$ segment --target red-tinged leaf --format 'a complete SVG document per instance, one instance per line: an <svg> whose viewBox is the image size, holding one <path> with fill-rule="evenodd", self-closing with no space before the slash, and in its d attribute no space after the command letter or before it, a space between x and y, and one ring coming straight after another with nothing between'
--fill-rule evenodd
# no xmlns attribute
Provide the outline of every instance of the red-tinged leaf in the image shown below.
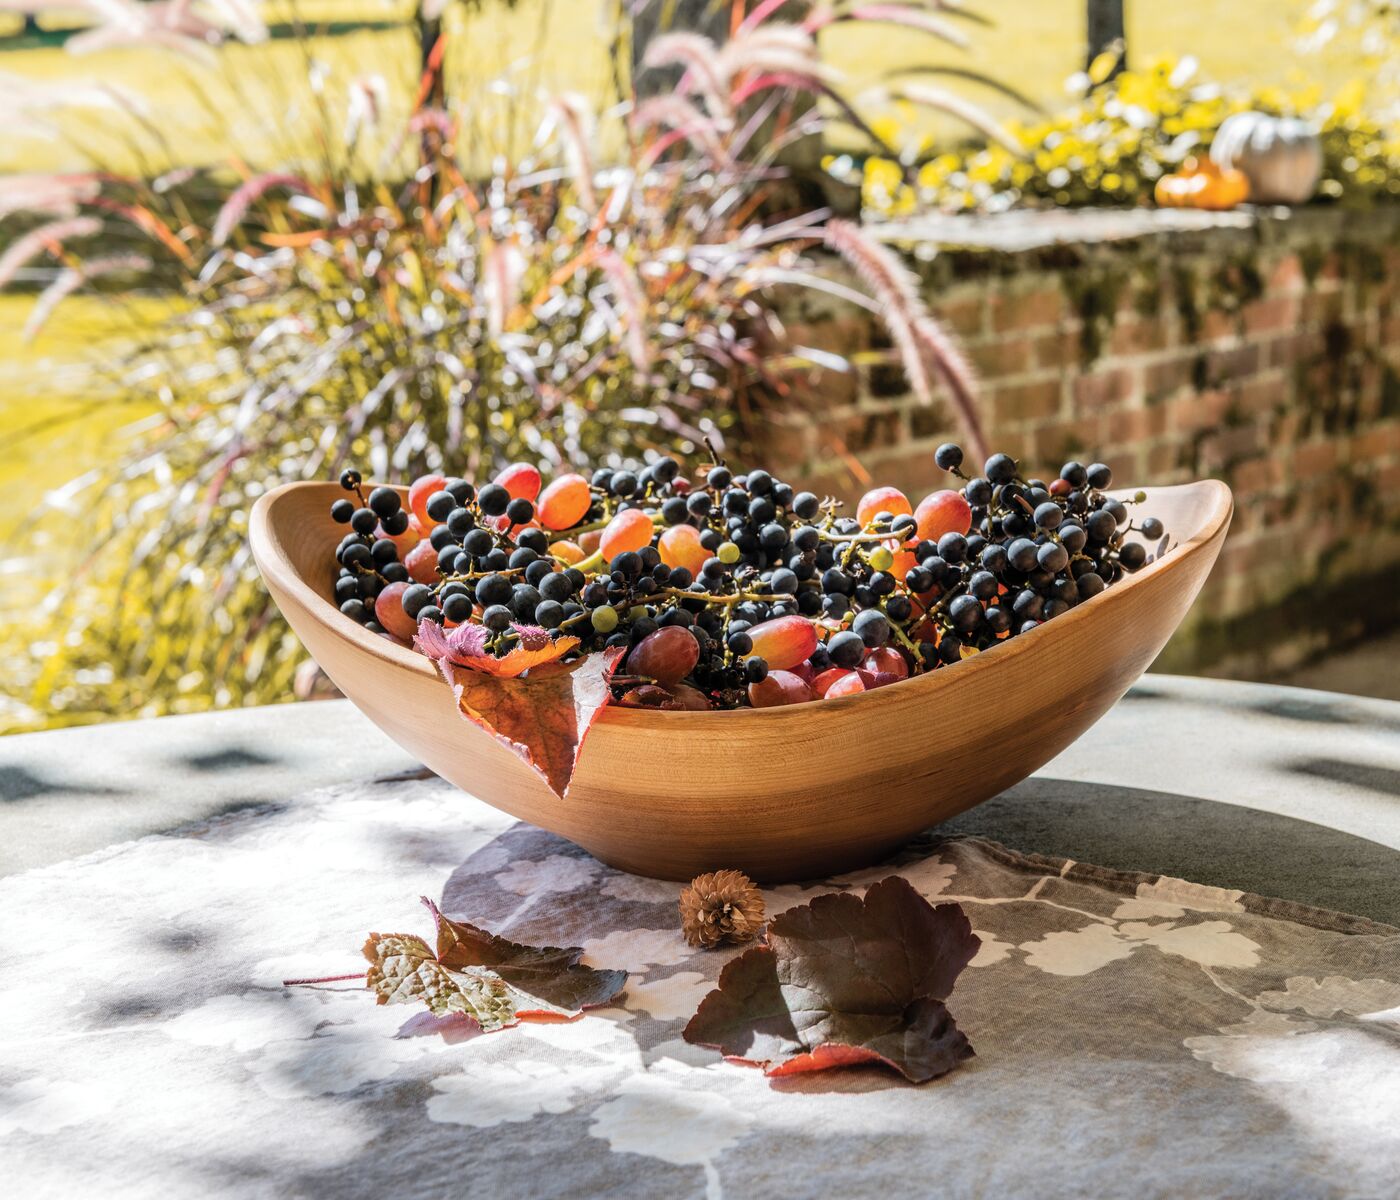
<svg viewBox="0 0 1400 1200"><path fill-rule="evenodd" d="M579 964L582 947L536 947L514 942L470 924L449 919L430 900L424 899L437 924L437 961L450 968L485 967L501 977L517 995L517 1014L573 1017L584 1009L607 1004L619 994L628 976L626 971L597 969Z"/></svg>
<svg viewBox="0 0 1400 1200"><path fill-rule="evenodd" d="M923 997L911 1004L902 1027L862 1045L822 1043L812 1050L769 1066L764 1073L776 1077L847 1066L878 1063L899 1071L914 1082L922 1082L945 1074L974 1053L967 1038L957 1027L943 1002Z"/></svg>
<svg viewBox="0 0 1400 1200"><path fill-rule="evenodd" d="M431 901L424 899L437 924L436 951L417 935L371 933L362 951L370 963L365 985L376 994L378 1004L423 1002L435 1017L467 1017L488 1032L514 1025L525 1019L574 1019L586 1008L608 1003L618 995L627 979L626 971L600 970L580 965L581 947L534 947L509 941L472 925L447 919Z"/></svg>
<svg viewBox="0 0 1400 1200"><path fill-rule="evenodd" d="M588 731L596 717L611 699L610 679L625 648L613 647L568 666L546 661L522 678L501 678L439 658L437 664L453 690L462 715L506 745L536 771L560 799L566 794Z"/></svg>
<svg viewBox="0 0 1400 1200"><path fill-rule="evenodd" d="M685 1030L685 1040L721 1050L727 1057L763 1066L768 1075L783 1075L870 1062L886 1064L914 1082L924 1082L949 1071L974 1052L943 1003L980 944L962 908L955 904L932 906L906 881L896 875L872 886L863 899L851 893L832 893L780 914L768 926L767 942L732 960Z"/></svg>
<svg viewBox="0 0 1400 1200"><path fill-rule="evenodd" d="M559 661L579 646L579 638L567 636L551 640L547 632L535 626L518 625L514 627L519 640L514 649L499 658L487 651L488 630L478 624L465 624L447 631L433 621L422 621L414 640L414 648L432 659L446 675L446 665L462 667L500 678L515 678L529 670Z"/></svg>

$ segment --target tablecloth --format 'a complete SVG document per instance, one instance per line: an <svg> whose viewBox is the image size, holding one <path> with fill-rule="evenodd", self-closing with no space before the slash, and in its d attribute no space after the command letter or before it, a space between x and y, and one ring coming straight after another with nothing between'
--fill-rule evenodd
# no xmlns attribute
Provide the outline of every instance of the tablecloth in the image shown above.
<svg viewBox="0 0 1400 1200"><path fill-rule="evenodd" d="M680 937L676 885L614 872L563 840L500 814L433 778L346 784L290 806L268 804L0 881L6 968L0 996L0 1158L13 1196L408 1197L463 1196L994 1196L1393 1197L1400 1174L1400 929L1231 891L1020 853L975 838L923 839L886 865L813 884L766 889L770 913L830 890L859 891L897 872L934 902L961 902L983 944L948 1002L977 1055L945 1078L918 1087L876 1067L775 1080L681 1040L682 1028L735 950L695 951ZM428 932L420 894L438 899L446 911L522 941L584 945L589 963L632 972L621 1002L568 1023L530 1024L487 1035L398 1006L381 1007L352 983L287 989L282 979L362 970L358 951L369 929Z"/></svg>

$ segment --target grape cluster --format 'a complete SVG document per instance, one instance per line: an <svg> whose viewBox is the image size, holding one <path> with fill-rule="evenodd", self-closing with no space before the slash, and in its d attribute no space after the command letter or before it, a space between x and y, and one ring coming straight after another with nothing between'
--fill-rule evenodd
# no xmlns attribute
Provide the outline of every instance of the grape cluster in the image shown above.
<svg viewBox="0 0 1400 1200"><path fill-rule="evenodd" d="M1104 464L1065 463L1055 481L1023 477L1012 457L995 453L977 474L965 475L962 449L948 443L937 450L934 462L961 484L929 494L916 508L895 488L875 488L846 516L839 502L797 489L760 469L737 475L717 458L688 475L676 459L662 456L640 470L599 468L590 478L568 473L547 485L529 464L514 464L480 488L463 479L428 474L410 486L406 510L396 489L376 486L366 497L358 471L346 471L331 516L351 528L337 548L336 599L345 615L388 637L409 643L424 621L484 627L486 653L505 655L527 638L575 638L579 655L614 646L628 650L613 680L623 704L668 708L761 707L850 694L954 663L1061 615L1145 564L1148 552L1129 532L1158 543L1166 532L1154 517L1133 525L1128 501L1108 495L1112 474Z"/></svg>

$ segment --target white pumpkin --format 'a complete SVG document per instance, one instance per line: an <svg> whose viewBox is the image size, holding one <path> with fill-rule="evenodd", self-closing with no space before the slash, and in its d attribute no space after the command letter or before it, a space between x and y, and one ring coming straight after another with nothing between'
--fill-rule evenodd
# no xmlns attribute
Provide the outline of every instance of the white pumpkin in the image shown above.
<svg viewBox="0 0 1400 1200"><path fill-rule="evenodd" d="M1212 160L1225 169L1237 168L1250 180L1250 201L1267 204L1303 204L1312 197L1322 170L1322 153L1317 133L1307 122L1294 118L1283 118L1257 112L1246 112L1230 116L1223 122L1212 143L1210 154Z"/></svg>

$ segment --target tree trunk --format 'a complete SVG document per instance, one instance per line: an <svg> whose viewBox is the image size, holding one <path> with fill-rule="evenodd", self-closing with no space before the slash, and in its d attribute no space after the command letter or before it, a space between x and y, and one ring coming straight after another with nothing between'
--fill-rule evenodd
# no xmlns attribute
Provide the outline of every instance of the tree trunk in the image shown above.
<svg viewBox="0 0 1400 1200"><path fill-rule="evenodd" d="M1091 64L1097 55L1108 49L1116 42L1125 48L1124 0L1087 0L1087 63ZM1126 48L1121 53L1113 74L1125 69L1127 61Z"/></svg>

